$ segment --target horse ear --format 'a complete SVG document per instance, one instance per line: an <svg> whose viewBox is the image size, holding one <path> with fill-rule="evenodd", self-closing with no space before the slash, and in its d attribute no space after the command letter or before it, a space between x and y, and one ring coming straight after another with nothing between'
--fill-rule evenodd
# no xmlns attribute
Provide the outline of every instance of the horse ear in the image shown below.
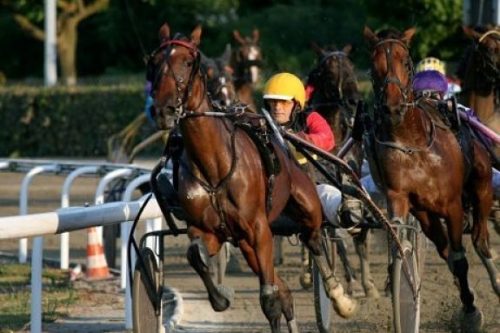
<svg viewBox="0 0 500 333"><path fill-rule="evenodd" d="M316 52L319 57L323 56L325 52L316 42L312 41L310 42L311 48L312 48L314 52Z"/></svg>
<svg viewBox="0 0 500 333"><path fill-rule="evenodd" d="M352 45L350 44L348 44L344 46L342 50L342 53L343 51L346 55L350 55L348 54L350 53L352 49Z"/></svg>
<svg viewBox="0 0 500 333"><path fill-rule="evenodd" d="M480 34L473 29L472 27L468 26L462 26L462 29L464 33L468 38L475 39L479 39L481 36L481 34Z"/></svg>
<svg viewBox="0 0 500 333"><path fill-rule="evenodd" d="M253 34L253 42L254 44L258 43L260 37L260 33L258 29L255 28L253 31L252 36Z"/></svg>
<svg viewBox="0 0 500 333"><path fill-rule="evenodd" d="M195 27L191 34L191 42L197 46L200 44L201 38L202 29L201 25L199 25Z"/></svg>
<svg viewBox="0 0 500 333"><path fill-rule="evenodd" d="M169 25L165 22L160 28L158 35L160 42L161 43L166 41L170 39L170 29Z"/></svg>
<svg viewBox="0 0 500 333"><path fill-rule="evenodd" d="M414 27L407 29L403 34L402 41L409 45L413 37L416 32L416 28Z"/></svg>
<svg viewBox="0 0 500 333"><path fill-rule="evenodd" d="M234 30L233 32L233 36L235 40L239 43L243 45L244 43L245 45L245 41L244 39L240 34L238 30Z"/></svg>
<svg viewBox="0 0 500 333"><path fill-rule="evenodd" d="M363 32L364 37L367 42L372 46L378 42L379 40L379 39L373 31L367 26L365 26Z"/></svg>

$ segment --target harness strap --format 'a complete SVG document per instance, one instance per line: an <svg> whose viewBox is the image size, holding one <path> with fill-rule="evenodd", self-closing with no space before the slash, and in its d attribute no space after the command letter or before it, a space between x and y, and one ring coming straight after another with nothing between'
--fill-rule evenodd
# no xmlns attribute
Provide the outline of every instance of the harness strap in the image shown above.
<svg viewBox="0 0 500 333"><path fill-rule="evenodd" d="M212 206L217 212L221 220L220 229L228 240L232 241L231 233L228 227L227 221L224 215L220 199L218 196L219 191L226 186L234 172L236 166L236 162L238 158L236 154L235 140L236 128L234 126L231 136L231 164L230 169L227 175L225 176L214 186L208 182L196 176L185 162L181 159L179 160L180 164L197 183L204 188L209 195Z"/></svg>
<svg viewBox="0 0 500 333"><path fill-rule="evenodd" d="M431 123L431 129L429 142L425 148L414 147L410 146L404 145L399 144L393 141L381 141L374 132L373 135L376 143L380 145L399 150L405 153L410 155L417 152L421 152L429 150L435 142L435 129L436 125L433 119L429 119Z"/></svg>

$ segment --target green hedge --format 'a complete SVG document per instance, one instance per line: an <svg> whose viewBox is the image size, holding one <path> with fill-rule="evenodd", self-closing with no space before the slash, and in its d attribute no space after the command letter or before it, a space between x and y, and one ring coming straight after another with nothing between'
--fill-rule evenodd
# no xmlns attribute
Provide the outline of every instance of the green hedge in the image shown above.
<svg viewBox="0 0 500 333"><path fill-rule="evenodd" d="M89 86L66 88L43 88L18 86L0 89L0 123L2 128L0 132L0 157L44 157L48 156L89 157L106 156L107 143L108 138L122 129L136 117L143 110L144 100L142 83L125 85Z"/></svg>

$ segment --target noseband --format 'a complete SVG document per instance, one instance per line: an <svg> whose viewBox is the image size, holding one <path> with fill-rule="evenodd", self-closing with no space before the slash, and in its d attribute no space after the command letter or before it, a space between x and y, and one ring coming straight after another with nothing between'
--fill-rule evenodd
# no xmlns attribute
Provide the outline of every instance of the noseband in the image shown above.
<svg viewBox="0 0 500 333"><path fill-rule="evenodd" d="M386 94L385 94L387 87L390 83L397 85L402 95L403 99L399 106L403 106L398 110L398 114L401 120L410 107L413 106L411 93L412 91L413 67L412 61L410 57L408 47L403 42L398 39L386 39L378 42L374 47L374 49L380 46L384 46L384 51L386 55L387 69L387 74L382 83L380 85L374 77L374 72L372 69L372 80L373 86L378 88L375 94L376 98L375 107L379 109L383 108L386 104ZM409 80L408 84L404 86L397 75L390 76L390 72L393 64L392 49L393 44L398 44L406 50L408 57L405 65L408 75ZM389 45L383 45L388 43Z"/></svg>

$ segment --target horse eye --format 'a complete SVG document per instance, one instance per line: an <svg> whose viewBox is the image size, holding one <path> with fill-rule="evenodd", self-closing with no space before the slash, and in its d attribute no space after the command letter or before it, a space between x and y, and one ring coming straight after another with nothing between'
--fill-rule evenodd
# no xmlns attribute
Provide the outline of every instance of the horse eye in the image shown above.
<svg viewBox="0 0 500 333"><path fill-rule="evenodd" d="M185 64L187 67L191 67L192 66L194 62L192 61L189 61L185 62Z"/></svg>

